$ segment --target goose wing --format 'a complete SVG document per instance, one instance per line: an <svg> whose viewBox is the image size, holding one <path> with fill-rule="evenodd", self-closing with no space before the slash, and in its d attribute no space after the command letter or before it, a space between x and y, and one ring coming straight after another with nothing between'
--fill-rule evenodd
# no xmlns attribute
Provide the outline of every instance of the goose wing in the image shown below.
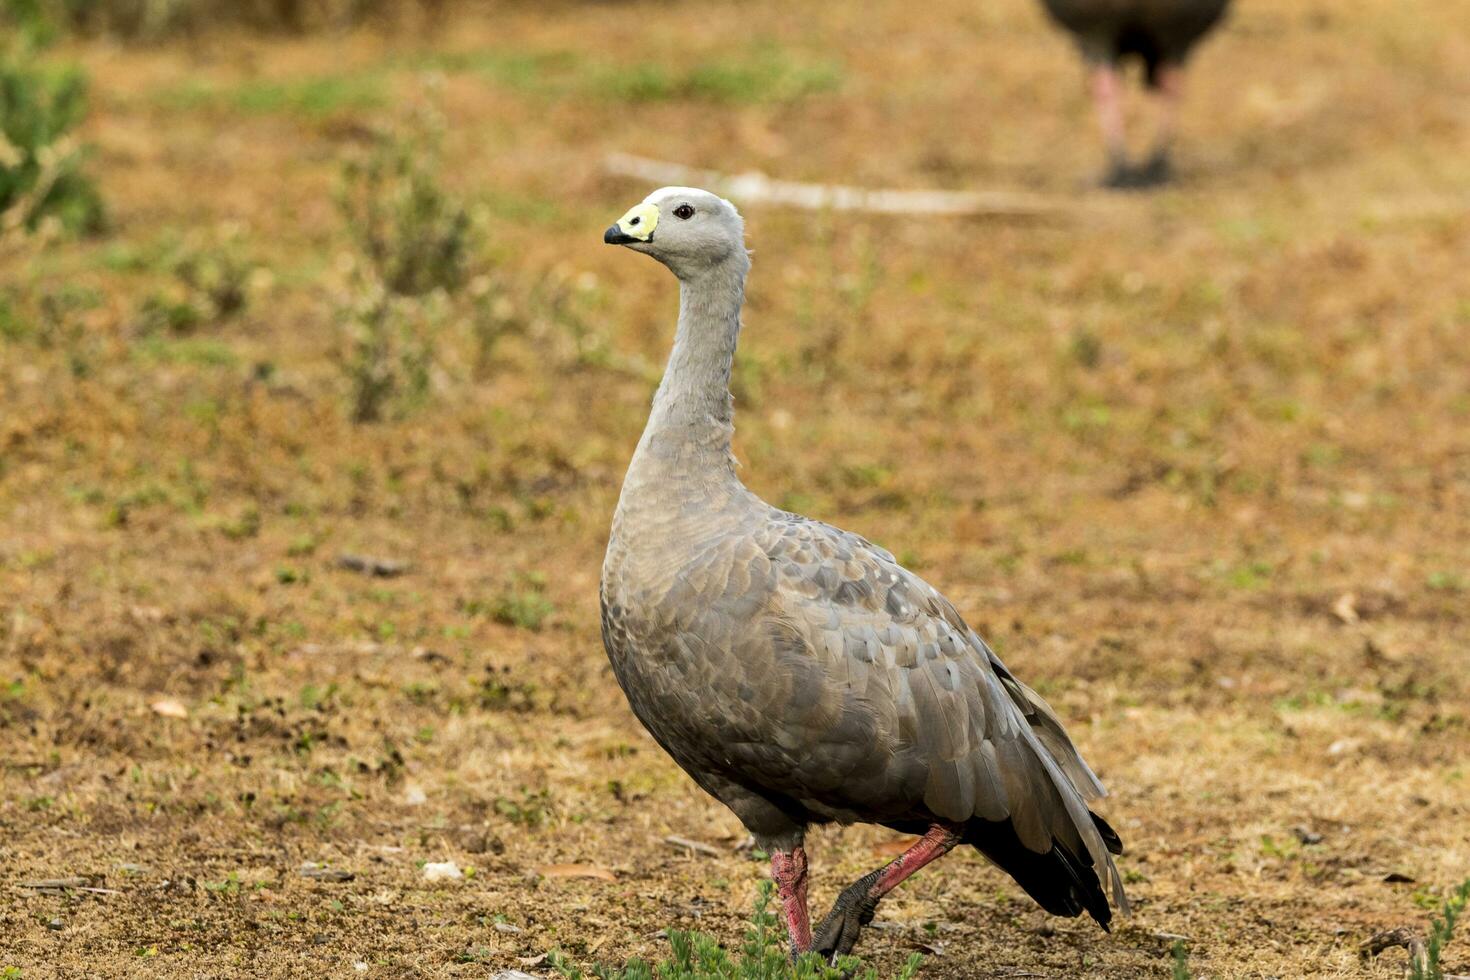
<svg viewBox="0 0 1470 980"><path fill-rule="evenodd" d="M855 534L779 511L757 539L774 586L765 609L763 641L784 647L772 662L811 677L803 686L778 685L794 696L780 716L792 720L814 751L787 775L805 782L783 789L809 807L889 822L928 817L964 824L977 819L1010 825L1023 846L1043 854L1059 844L1078 856L1087 854L1100 876L1110 879L1116 903L1124 905L1121 881L1086 803L1106 792L1044 700L1016 678L937 590L898 564L892 555ZM868 739L862 746L831 745L843 733ZM810 738L826 722L822 739Z"/></svg>

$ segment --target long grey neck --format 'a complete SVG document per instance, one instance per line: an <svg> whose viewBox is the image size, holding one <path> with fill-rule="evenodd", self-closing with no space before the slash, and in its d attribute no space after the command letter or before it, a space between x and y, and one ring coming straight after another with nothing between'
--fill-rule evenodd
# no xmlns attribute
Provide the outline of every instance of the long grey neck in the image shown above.
<svg viewBox="0 0 1470 980"><path fill-rule="evenodd" d="M733 409L729 386L733 359L738 339L749 257L742 251L720 263L680 275L680 310L673 348L647 424L630 469L630 477L643 474L704 483L734 481L734 462L730 449L733 432Z"/></svg>

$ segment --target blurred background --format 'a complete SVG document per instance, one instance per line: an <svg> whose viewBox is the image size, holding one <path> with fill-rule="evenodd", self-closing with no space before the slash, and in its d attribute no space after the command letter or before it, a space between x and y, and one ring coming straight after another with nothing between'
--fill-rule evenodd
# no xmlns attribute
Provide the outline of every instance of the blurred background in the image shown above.
<svg viewBox="0 0 1470 980"><path fill-rule="evenodd" d="M997 192L1028 202L1012 213L950 217L797 210L741 200L756 261L734 384L743 478L766 499L866 534L939 586L1021 675L1048 697L1114 793L1104 811L1130 845L1121 863L1138 911L1111 935L1044 915L975 854L927 872L883 906L890 932L864 946L885 976L914 948L929 952L922 976L1165 976L1177 941L1200 976L1400 977L1406 952L1362 948L1387 929L1418 934L1470 868L1466 649L1470 636L1470 38L1462 0L1241 0L1189 63L1172 184L1145 193L1097 190L1104 153L1076 48L1031 0L833 3L750 0L475 2L452 0L6 0L0 37L0 869L0 965L17 975L475 976L563 950L580 963L660 953L666 927L738 939L764 866L740 850L740 825L677 770L633 721L602 654L595 596L609 519L672 335L676 290L662 270L601 244L602 230L653 187L607 171L608 153L825 185ZM817 834L815 905L892 852L892 834L868 828ZM1142 144L1150 111L1133 85L1124 102ZM1470 974L1470 946L1450 945L1445 971ZM423 866L449 862L462 876L429 879Z"/></svg>

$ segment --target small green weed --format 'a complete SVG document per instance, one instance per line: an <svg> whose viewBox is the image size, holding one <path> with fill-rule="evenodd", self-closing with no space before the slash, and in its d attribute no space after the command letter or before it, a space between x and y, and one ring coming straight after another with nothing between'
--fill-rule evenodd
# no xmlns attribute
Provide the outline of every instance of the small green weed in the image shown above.
<svg viewBox="0 0 1470 980"><path fill-rule="evenodd" d="M495 599L490 610L493 619L499 623L533 631L540 630L546 619L555 612L555 605L537 589L508 591Z"/></svg>
<svg viewBox="0 0 1470 980"><path fill-rule="evenodd" d="M788 938L771 908L775 885L765 880L760 886L753 915L740 948L733 956L705 933L668 930L671 956L655 964L635 958L620 968L599 964L592 968L592 975L602 980L774 980L840 980L846 978L877 980L876 969L864 966L858 957L843 957L831 965L820 955L808 953L793 961L788 953ZM585 974L558 950L547 957L555 970L568 980L583 980ZM921 963L920 954L912 954L897 975L898 980L913 980Z"/></svg>
<svg viewBox="0 0 1470 980"><path fill-rule="evenodd" d="M1444 973L1440 963L1443 951L1452 938L1456 924L1470 902L1470 879L1466 879L1444 899L1440 914L1432 919L1422 956L1414 956L1411 961L1409 974L1410 980L1442 980Z"/></svg>
<svg viewBox="0 0 1470 980"><path fill-rule="evenodd" d="M501 667L498 671L492 666L486 666L484 677L473 684L476 701L482 709L493 711L527 712L535 709L535 684L510 681L510 667Z"/></svg>
<svg viewBox="0 0 1470 980"><path fill-rule="evenodd" d="M534 792L523 789L521 799L517 800L506 797L497 797L492 804L496 813L513 823L532 828L539 827L553 815L555 806L548 790L544 789Z"/></svg>
<svg viewBox="0 0 1470 980"><path fill-rule="evenodd" d="M1189 955L1185 943L1181 940L1176 940L1171 947L1171 974L1172 980L1193 980L1193 975L1189 963Z"/></svg>
<svg viewBox="0 0 1470 980"><path fill-rule="evenodd" d="M181 335L192 334L200 325L224 322L241 314L248 304L250 281L257 267L245 254L240 233L236 228L222 228L209 242L184 248L167 262L174 279L166 289L148 295L139 310L140 330L145 336L162 333Z"/></svg>

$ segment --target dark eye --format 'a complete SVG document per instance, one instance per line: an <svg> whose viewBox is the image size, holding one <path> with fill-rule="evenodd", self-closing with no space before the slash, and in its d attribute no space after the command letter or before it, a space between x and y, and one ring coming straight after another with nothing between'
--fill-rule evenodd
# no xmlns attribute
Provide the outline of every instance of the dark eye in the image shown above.
<svg viewBox="0 0 1470 980"><path fill-rule="evenodd" d="M673 210L673 214L681 220L688 220L694 215L695 210L689 203L683 203Z"/></svg>

